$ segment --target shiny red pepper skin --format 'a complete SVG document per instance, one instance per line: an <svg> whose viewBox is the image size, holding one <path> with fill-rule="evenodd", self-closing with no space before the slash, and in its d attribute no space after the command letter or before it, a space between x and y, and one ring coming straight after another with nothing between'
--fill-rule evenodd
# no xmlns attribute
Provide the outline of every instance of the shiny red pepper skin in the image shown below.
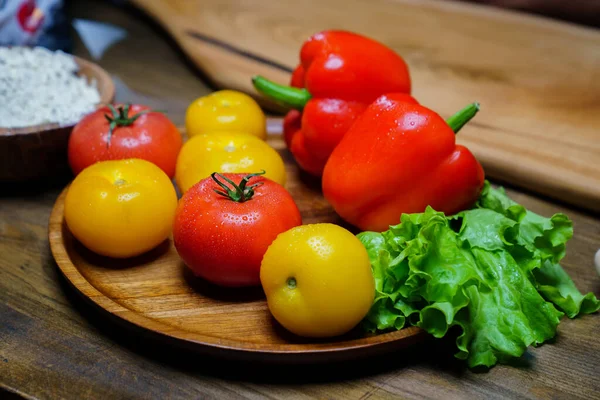
<svg viewBox="0 0 600 400"><path fill-rule="evenodd" d="M411 84L408 69L403 59L391 49L376 41L354 33L343 31L324 31L314 35L303 44L300 53L300 63L293 72L290 86L306 89L308 101L297 108L302 108L302 112L295 110L290 111L284 120L284 133L287 145L302 169L319 177L330 154L356 119L372 101L382 94L392 92L411 93Z"/></svg>
<svg viewBox="0 0 600 400"><path fill-rule="evenodd" d="M437 113L417 103L415 99L405 94L389 94L380 97L368 107L347 133L332 153L325 167L322 179L322 187L325 197L343 219L365 231L385 231L392 225L399 223L401 214L423 212L428 205L449 215L472 206L481 192L484 181L484 172L478 161L466 147L456 144L454 131Z"/></svg>

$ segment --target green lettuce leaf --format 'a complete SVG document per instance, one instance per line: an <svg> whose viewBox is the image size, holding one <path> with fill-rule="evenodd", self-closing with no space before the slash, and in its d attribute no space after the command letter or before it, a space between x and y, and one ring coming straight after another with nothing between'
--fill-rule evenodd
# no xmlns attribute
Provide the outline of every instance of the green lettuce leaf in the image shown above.
<svg viewBox="0 0 600 400"><path fill-rule="evenodd" d="M486 181L482 193L476 207L487 208L502 214L519 222L519 228L517 242L533 254L529 258L521 259L521 263L528 265L533 274L531 278L537 289L546 299L554 304L566 314L569 318L573 318L580 314L588 314L600 310L600 303L592 293L581 294L569 276L558 263L566 253L566 242L573 237L572 221L563 213L557 213L550 218L546 218L525 209L507 196L503 188L495 189ZM514 253L523 250L518 248Z"/></svg>
<svg viewBox="0 0 600 400"><path fill-rule="evenodd" d="M569 318L573 318L580 314L589 314L600 310L600 302L591 292L584 295L577 289L574 283L568 275L559 264L546 261L544 265L538 270L534 271L534 277L538 291L549 301L553 303L566 314Z"/></svg>
<svg viewBox="0 0 600 400"><path fill-rule="evenodd" d="M416 325L438 338L445 336L451 327L456 326L462 331L456 341L458 350L456 357L467 360L469 367L484 366L489 367L522 355L528 346L541 344L554 336L563 312L570 316L597 311L600 306L593 294L582 295L558 263L564 255L567 240L572 237L572 223L565 215L557 214L550 218L544 218L527 210L507 197L502 189L493 189L487 181L482 194L474 208L449 217L428 207L424 213L401 215L401 223L382 233L364 232L357 235L368 251L375 280L376 292L375 301L362 326L370 332L400 329L407 325Z"/></svg>

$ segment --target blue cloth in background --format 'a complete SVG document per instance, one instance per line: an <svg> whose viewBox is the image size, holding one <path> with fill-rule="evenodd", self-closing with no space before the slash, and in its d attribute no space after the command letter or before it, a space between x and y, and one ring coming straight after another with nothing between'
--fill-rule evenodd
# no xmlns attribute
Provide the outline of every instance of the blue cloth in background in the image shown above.
<svg viewBox="0 0 600 400"><path fill-rule="evenodd" d="M71 36L70 25L66 13L64 0L0 0L0 46L39 46L54 50L61 50L67 52L71 52L73 48L73 41Z"/></svg>
<svg viewBox="0 0 600 400"><path fill-rule="evenodd" d="M61 0L51 11L53 18L53 22L42 34L39 38L38 45L45 47L51 50L61 50L70 53L73 51L73 40L71 34L71 27L67 15L66 15L64 3Z"/></svg>

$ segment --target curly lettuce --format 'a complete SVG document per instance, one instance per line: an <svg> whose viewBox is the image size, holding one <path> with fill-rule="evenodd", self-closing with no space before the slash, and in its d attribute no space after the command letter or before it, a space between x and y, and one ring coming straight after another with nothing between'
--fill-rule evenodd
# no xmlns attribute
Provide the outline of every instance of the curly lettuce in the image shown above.
<svg viewBox="0 0 600 400"><path fill-rule="evenodd" d="M438 338L445 336L451 327L458 326L462 332L456 340L458 358L465 359L470 367L491 366L522 355L528 346L541 344L554 336L561 317L565 314L570 317L598 311L600 303L592 293L582 295L559 263L564 256L566 242L573 236L572 222L563 214L556 214L548 219L529 211L506 196L502 189L493 189L487 181L475 208L448 217L428 207L424 213L401 215L401 223L382 233L364 232L358 235L369 255L375 280L376 294L374 304L362 324L370 332L400 329L408 325L416 325Z"/></svg>

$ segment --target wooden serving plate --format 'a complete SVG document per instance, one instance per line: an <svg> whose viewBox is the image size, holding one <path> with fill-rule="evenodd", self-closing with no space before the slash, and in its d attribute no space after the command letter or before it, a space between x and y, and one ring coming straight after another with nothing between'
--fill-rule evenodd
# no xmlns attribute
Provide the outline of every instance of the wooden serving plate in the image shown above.
<svg viewBox="0 0 600 400"><path fill-rule="evenodd" d="M63 125L52 123L19 128L0 128L0 181L23 181L38 178L43 178L58 175L68 171L67 151L69 136L75 124ZM100 105L109 103L114 99L115 89L111 76L98 65L78 57L74 57L80 68L79 75L96 80L101 100Z"/></svg>
<svg viewBox="0 0 600 400"><path fill-rule="evenodd" d="M224 357L254 361L288 363L310 363L345 360L368 356L403 348L427 337L423 330L413 327L394 332L369 336L356 329L345 336L326 340L314 340L297 337L278 325L269 312L261 287L249 289L227 289L214 286L192 275L179 257L170 239L149 253L129 260L117 260L99 256L86 249L70 233L63 217L66 188L56 201L49 222L49 240L52 253L60 270L70 284L83 296L113 316L156 334L161 338L194 351ZM318 182L300 176L296 167L284 146L280 136L270 136L269 143L280 151L286 163L287 177L286 187L295 199L303 217L303 223L330 222L342 224L320 193Z"/></svg>

